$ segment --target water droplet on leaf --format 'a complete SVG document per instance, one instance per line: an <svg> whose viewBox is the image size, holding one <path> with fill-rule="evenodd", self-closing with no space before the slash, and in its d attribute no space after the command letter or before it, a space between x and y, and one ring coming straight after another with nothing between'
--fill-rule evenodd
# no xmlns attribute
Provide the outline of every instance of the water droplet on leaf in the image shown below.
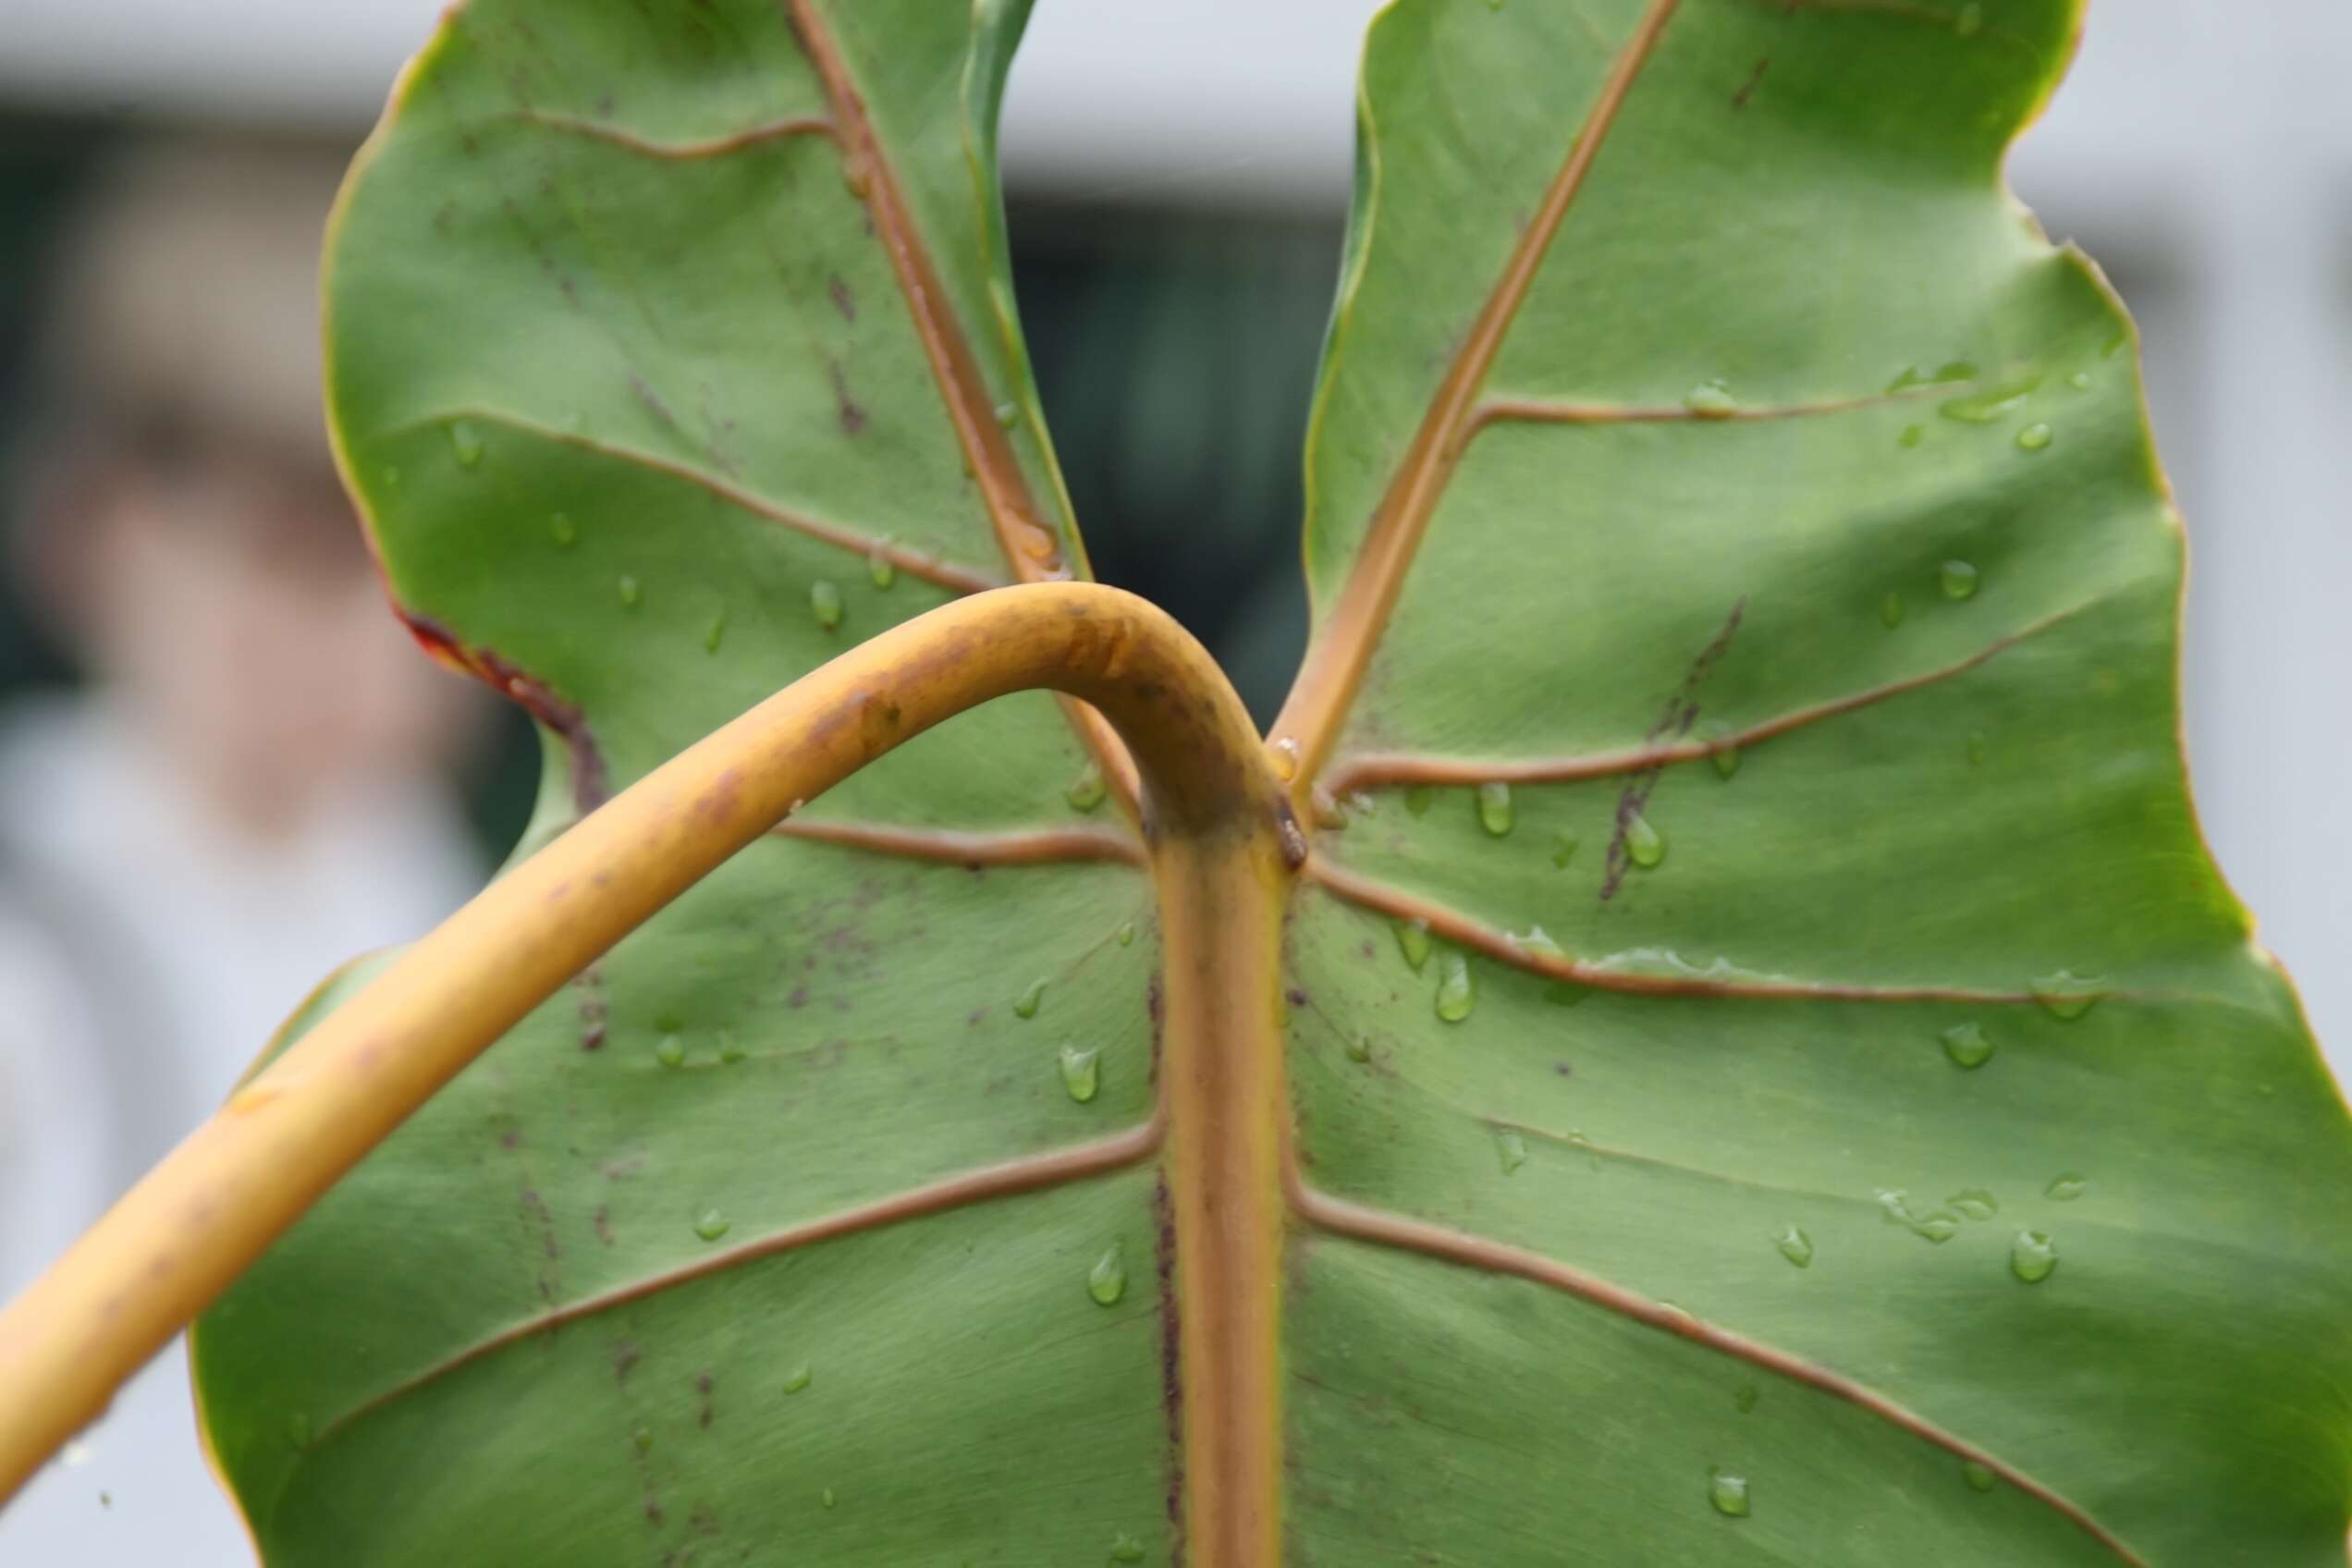
<svg viewBox="0 0 2352 1568"><path fill-rule="evenodd" d="M1972 597L1978 590L1979 576L1978 570L1971 564L1963 560L1954 559L1944 561L1939 569L1939 582L1943 597L1958 602Z"/></svg>
<svg viewBox="0 0 2352 1568"><path fill-rule="evenodd" d="M578 535L576 525L566 513L558 512L552 515L550 521L550 530L553 539L559 546L570 547L576 543Z"/></svg>
<svg viewBox="0 0 2352 1568"><path fill-rule="evenodd" d="M1807 1233L1794 1224L1788 1224L1775 1238L1775 1245L1787 1261L1800 1268L1807 1268L1814 1256L1814 1245Z"/></svg>
<svg viewBox="0 0 2352 1568"><path fill-rule="evenodd" d="M828 632L836 631L840 625L843 615L843 601L839 588L830 581L820 579L811 583L809 597L812 615L821 629Z"/></svg>
<svg viewBox="0 0 2352 1568"><path fill-rule="evenodd" d="M1099 1048L1082 1049L1065 1045L1060 1051L1060 1075L1066 1090L1072 1100L1082 1104L1090 1102L1096 1097L1099 1085Z"/></svg>
<svg viewBox="0 0 2352 1568"><path fill-rule="evenodd" d="M2015 410L2040 384L2040 375L2033 375L1975 394L1947 400L1939 406L1939 411L1945 417L1961 423L1985 424L1997 423Z"/></svg>
<svg viewBox="0 0 2352 1568"><path fill-rule="evenodd" d="M1507 933L1507 939L1521 951L1540 959L1565 960L1565 950L1539 925L1533 925L1525 934Z"/></svg>
<svg viewBox="0 0 2352 1568"><path fill-rule="evenodd" d="M1760 1397L1759 1390L1753 1384L1743 1384L1735 1392L1733 1398L1735 1408L1741 1415L1753 1411Z"/></svg>
<svg viewBox="0 0 2352 1568"><path fill-rule="evenodd" d="M1392 926L1401 953L1411 969L1417 973L1424 967L1431 950L1428 924L1423 918L1392 921Z"/></svg>
<svg viewBox="0 0 2352 1568"><path fill-rule="evenodd" d="M706 653L716 655L721 647L727 623L727 613L723 609L714 617L707 629L704 641Z"/></svg>
<svg viewBox="0 0 2352 1568"><path fill-rule="evenodd" d="M483 455L484 447L480 434L470 422L459 420L452 423L448 427L448 435L456 459L463 468L472 469L478 465Z"/></svg>
<svg viewBox="0 0 2352 1568"><path fill-rule="evenodd" d="M1564 870L1572 862L1580 843L1578 836L1571 831L1560 830L1553 834L1553 848L1550 858L1554 867Z"/></svg>
<svg viewBox="0 0 2352 1568"><path fill-rule="evenodd" d="M631 1442L640 1454L649 1452L655 1440L654 1434L650 1427L643 1423L638 1423L631 1431Z"/></svg>
<svg viewBox="0 0 2352 1568"><path fill-rule="evenodd" d="M1685 394L1684 403L1688 410L1701 418L1724 418L1735 413L1740 406L1721 380L1711 380L1695 387Z"/></svg>
<svg viewBox="0 0 2352 1568"><path fill-rule="evenodd" d="M1907 606L1902 595L1895 591L1890 591L1882 597L1880 606L1880 618L1883 625L1891 630L1900 626L1904 619Z"/></svg>
<svg viewBox="0 0 2352 1568"><path fill-rule="evenodd" d="M781 1386L782 1391L787 1395L801 1392L811 1385L813 1374L810 1364L801 1363L787 1373Z"/></svg>
<svg viewBox="0 0 2352 1568"><path fill-rule="evenodd" d="M1898 446L1906 449L1915 448L1919 446L1925 435L1925 426L1917 423L1904 426L1897 437Z"/></svg>
<svg viewBox="0 0 2352 1568"><path fill-rule="evenodd" d="M1711 764L1720 778L1728 780L1735 775L1740 766L1741 753L1736 744L1720 743L1709 753Z"/></svg>
<svg viewBox="0 0 2352 1568"><path fill-rule="evenodd" d="M1513 827L1513 812L1510 786L1504 782L1496 781L1481 784L1476 790L1476 810L1479 823L1488 835L1499 838L1509 835Z"/></svg>
<svg viewBox="0 0 2352 1568"><path fill-rule="evenodd" d="M1635 813L1625 827L1625 842L1628 855L1634 864L1647 869L1658 867L1665 857L1666 844L1662 836L1640 814Z"/></svg>
<svg viewBox="0 0 2352 1568"><path fill-rule="evenodd" d="M1450 952L1440 958L1440 977L1435 998L1435 1011L1440 1020L1450 1023L1459 1023L1466 1019L1474 1010L1476 999L1474 983L1464 957L1461 953Z"/></svg>
<svg viewBox="0 0 2352 1568"><path fill-rule="evenodd" d="M2062 969L2050 974L2035 978L2030 984L2031 993L2046 1011L2062 1022L2078 1019L2099 1000L2101 994L2094 982Z"/></svg>
<svg viewBox="0 0 2352 1568"><path fill-rule="evenodd" d="M2045 449L2051 445L2053 435L2052 428L2048 423L2037 422L2027 425L2020 429L2015 437L2015 444L2022 449L2031 452Z"/></svg>
<svg viewBox="0 0 2352 1568"><path fill-rule="evenodd" d="M1947 1056L1955 1066L1964 1070L1973 1070L1983 1065L1994 1052L1995 1047L1978 1023L1971 1021L1951 1026L1942 1031L1941 1036Z"/></svg>
<svg viewBox="0 0 2352 1568"><path fill-rule="evenodd" d="M1122 922L1117 929L1116 939L1119 946L1127 947L1133 945L1137 929L1133 921Z"/></svg>
<svg viewBox="0 0 2352 1568"><path fill-rule="evenodd" d="M2067 381L2069 386L2077 390L2088 390L2091 386L2091 377L2088 373L2078 371L2069 375Z"/></svg>
<svg viewBox="0 0 2352 1568"><path fill-rule="evenodd" d="M694 1222L693 1229L696 1235L705 1242L714 1242L724 1236L731 1227L731 1223L717 1208L708 1208Z"/></svg>
<svg viewBox="0 0 2352 1568"><path fill-rule="evenodd" d="M1746 1517L1750 1512L1749 1488L1745 1477L1718 1469L1710 1472L1709 1500L1714 1509L1720 1513L1729 1517Z"/></svg>
<svg viewBox="0 0 2352 1568"><path fill-rule="evenodd" d="M658 1062L666 1068L677 1068L682 1066L685 1059L685 1046L680 1036L673 1034L662 1035L655 1046L655 1054Z"/></svg>
<svg viewBox="0 0 2352 1568"><path fill-rule="evenodd" d="M632 576L624 574L618 579L617 589L620 603L627 607L635 607L641 601L642 594L638 581Z"/></svg>
<svg viewBox="0 0 2352 1568"><path fill-rule="evenodd" d="M2045 1231L2025 1230L2017 1232L2012 1246L2011 1268L2016 1278L2026 1283L2037 1283L2048 1278L2057 1265L2057 1256L2054 1243Z"/></svg>
<svg viewBox="0 0 2352 1568"><path fill-rule="evenodd" d="M1278 779L1287 782L1292 780L1297 773L1300 753L1298 742L1291 737L1282 737L1272 741L1268 748L1269 764Z"/></svg>
<svg viewBox="0 0 2352 1568"><path fill-rule="evenodd" d="M1019 1018L1027 1019L1035 1017L1039 1010L1047 981L1041 978L1032 982L1012 1003L1012 1011Z"/></svg>
<svg viewBox="0 0 2352 1568"><path fill-rule="evenodd" d="M1995 1474L1991 1468L1978 1462L1968 1461L1963 1463L1962 1470L1966 1485L1976 1491L1988 1492L1992 1490L1996 1483Z"/></svg>
<svg viewBox="0 0 2352 1568"><path fill-rule="evenodd" d="M1008 400L997 404L993 411L997 423L1002 427L1010 429L1017 423L1019 416L1019 409L1015 402Z"/></svg>
<svg viewBox="0 0 2352 1568"><path fill-rule="evenodd" d="M1414 785L1405 791L1405 802L1408 812L1417 818L1426 814L1434 799L1434 790L1427 785Z"/></svg>
<svg viewBox="0 0 2352 1568"><path fill-rule="evenodd" d="M2087 1185L2086 1180L2076 1173L2064 1172L2052 1179L2045 1190L2045 1195L2053 1201L2067 1202L2076 1200L2081 1196Z"/></svg>
<svg viewBox="0 0 2352 1568"><path fill-rule="evenodd" d="M1066 790L1066 798L1072 808L1081 813L1091 813L1100 805L1107 796L1107 783L1098 766L1089 763Z"/></svg>
<svg viewBox="0 0 2352 1568"><path fill-rule="evenodd" d="M1982 1188L1966 1188L1953 1194L1947 1201L1953 1208L1968 1219L1980 1221L1991 1219L1998 1212L1999 1205L1993 1194Z"/></svg>
<svg viewBox="0 0 2352 1568"><path fill-rule="evenodd" d="M883 548L877 547L870 553L868 558L869 579L875 588L888 591L894 583L897 570L895 563Z"/></svg>
<svg viewBox="0 0 2352 1568"><path fill-rule="evenodd" d="M1358 1063L1369 1062L1372 1054L1369 1037L1345 1036L1342 1042L1343 1054L1351 1060Z"/></svg>
<svg viewBox="0 0 2352 1568"><path fill-rule="evenodd" d="M1499 1132L1497 1137L1497 1152L1502 1172L1507 1176L1513 1174L1526 1163L1528 1152L1524 1135L1515 1130L1505 1129Z"/></svg>
<svg viewBox="0 0 2352 1568"><path fill-rule="evenodd" d="M722 1030L719 1036L719 1059L722 1063L731 1065L745 1060L748 1053L731 1030Z"/></svg>
<svg viewBox="0 0 2352 1568"><path fill-rule="evenodd" d="M1112 1561L1124 1563L1139 1562L1145 1559L1145 1550L1142 1543L1133 1536L1121 1531L1115 1537L1109 1553Z"/></svg>
<svg viewBox="0 0 2352 1568"><path fill-rule="evenodd" d="M1117 1304L1124 1294L1127 1280L1122 1242L1114 1242L1096 1262L1089 1273L1087 1286L1089 1295L1098 1305L1109 1306Z"/></svg>

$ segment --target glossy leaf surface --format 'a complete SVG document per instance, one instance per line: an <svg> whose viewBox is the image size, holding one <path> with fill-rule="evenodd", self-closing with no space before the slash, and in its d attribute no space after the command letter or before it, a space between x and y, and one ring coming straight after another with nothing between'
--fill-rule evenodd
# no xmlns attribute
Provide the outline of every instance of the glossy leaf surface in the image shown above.
<svg viewBox="0 0 2352 1568"><path fill-rule="evenodd" d="M1317 828L1290 909L1287 1044L1298 1168L1282 1311L1285 1549L1296 1563L2337 1563L2352 1504L2346 1112L2197 836L2175 738L2181 541L2146 434L2125 321L2085 261L2048 244L1998 183L2003 148L2052 87L2079 18L2060 1L1404 0L1376 21L1366 53L1356 204L1307 457L1315 643L1274 743ZM995 703L884 759L686 897L497 1047L336 1192L202 1325L196 1353L212 1441L272 1563L1171 1562L1182 1556L1182 1365L1154 1121L1154 921L1116 751L1045 697ZM849 642L973 587L1079 568L1009 309L991 125L1023 6L918 0L576 6L473 0L412 67L331 235L331 380L337 432L398 602L430 644L531 704L556 738L532 842Z"/></svg>

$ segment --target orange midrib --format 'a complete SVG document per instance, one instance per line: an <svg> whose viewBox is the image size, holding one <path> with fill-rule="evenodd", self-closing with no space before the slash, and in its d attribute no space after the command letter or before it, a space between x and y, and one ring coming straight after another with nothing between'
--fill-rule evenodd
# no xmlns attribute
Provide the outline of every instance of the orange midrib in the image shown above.
<svg viewBox="0 0 2352 1568"><path fill-rule="evenodd" d="M1306 800L1354 696L1373 648L1387 623L1423 534L1473 428L1478 390L1567 211L1584 183L1612 122L1680 0L1654 0L1619 55L1533 221L1528 225L1443 382L1372 520L1354 566L1313 644L1272 730L1276 742L1289 741L1296 755L1293 797Z"/></svg>
<svg viewBox="0 0 2352 1568"><path fill-rule="evenodd" d="M994 404L974 355L945 303L947 298L888 159L884 156L854 80L814 0L790 0L790 15L796 31L833 104L848 179L862 193L895 274L966 463L981 491L1001 550L1019 582L1068 579L1056 532L1042 521L1015 452L995 416ZM1073 698L1056 696L1125 812L1133 816L1138 788L1138 772L1123 743L1096 711Z"/></svg>

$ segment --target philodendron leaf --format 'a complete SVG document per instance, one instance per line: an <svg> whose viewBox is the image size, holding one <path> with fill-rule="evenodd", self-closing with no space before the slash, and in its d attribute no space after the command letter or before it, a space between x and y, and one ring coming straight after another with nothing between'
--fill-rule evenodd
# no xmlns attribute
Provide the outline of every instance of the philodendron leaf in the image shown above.
<svg viewBox="0 0 2352 1568"><path fill-rule="evenodd" d="M2146 434L2126 322L2086 261L2049 245L1999 184L2003 150L2052 88L2080 18L2067 0L1403 0L1376 21L1365 62L1356 206L1308 454L1315 642L1271 752L1317 827L1290 904L1287 1057L1293 1129L1283 1278L1233 1281L1281 1314L1282 1540L1296 1563L2336 1564L2352 1509L2347 1122L2294 1004L2198 839L2175 740L2180 537ZM1079 709L998 702L888 756L680 900L484 1058L329 1196L202 1324L195 1352L211 1441L271 1563L1171 1562L1185 1557L1184 1360L1152 1076L1157 948L1123 757ZM335 424L398 601L430 643L532 705L558 741L532 841L853 639L967 589L1076 562L1007 303L991 124L1021 6L853 0L473 0L408 74L330 239Z"/></svg>

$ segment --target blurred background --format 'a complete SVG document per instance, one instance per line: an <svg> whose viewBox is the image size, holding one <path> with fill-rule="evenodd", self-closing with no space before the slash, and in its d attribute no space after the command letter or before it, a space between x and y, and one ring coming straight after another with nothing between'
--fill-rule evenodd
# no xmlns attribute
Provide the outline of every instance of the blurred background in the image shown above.
<svg viewBox="0 0 2352 1568"><path fill-rule="evenodd" d="M320 437L311 268L335 176L438 9L437 0L0 0L0 1297L12 1292L222 1095L285 1014L343 958L421 934L478 885L528 811L537 751L521 717L416 655L382 604ZM2186 727L2206 828L2225 870L2297 977L2341 1074L2352 1072L2352 534L2342 520L2352 480L2352 10L2338 0L2100 0L2073 80L2015 158L2015 181L2053 236L2076 238L2105 265L2142 324L2156 427L2192 533ZM1020 296L1044 398L1099 575L1166 604L1212 645L1263 717L1278 704L1304 636L1298 454L1349 189L1354 48L1374 0L1046 0L1012 78L1004 142ZM181 1364L166 1359L124 1393L114 1413L0 1519L0 1561L64 1564L251 1562L241 1534L195 1460Z"/></svg>

